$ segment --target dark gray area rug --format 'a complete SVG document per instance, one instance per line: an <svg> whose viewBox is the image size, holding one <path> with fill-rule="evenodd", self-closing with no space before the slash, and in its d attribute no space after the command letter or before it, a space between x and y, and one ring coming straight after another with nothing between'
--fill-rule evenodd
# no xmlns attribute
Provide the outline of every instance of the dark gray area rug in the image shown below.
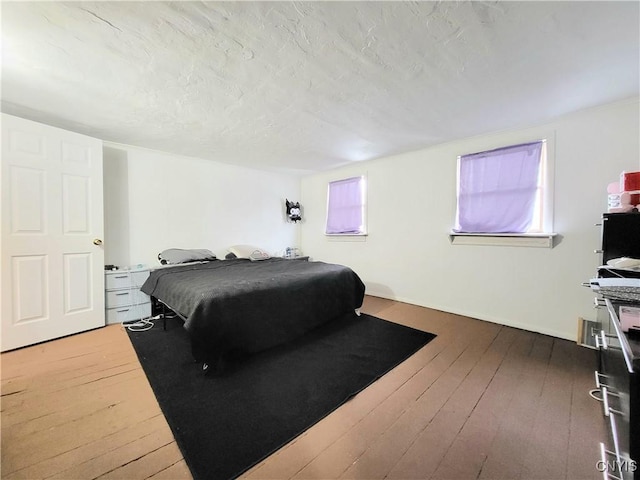
<svg viewBox="0 0 640 480"><path fill-rule="evenodd" d="M159 403L187 463L195 479L225 480L236 477L309 428L433 339L435 335L403 326L364 314L360 316L350 313L328 323L295 341L228 364L222 374L204 377L200 366L193 362L188 335L179 320L168 320L165 332L160 321L149 331L128 333Z"/></svg>

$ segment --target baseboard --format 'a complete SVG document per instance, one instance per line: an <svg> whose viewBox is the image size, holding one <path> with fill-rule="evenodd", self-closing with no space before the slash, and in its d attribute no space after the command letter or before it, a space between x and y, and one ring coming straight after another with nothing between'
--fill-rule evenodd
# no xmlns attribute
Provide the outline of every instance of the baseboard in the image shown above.
<svg viewBox="0 0 640 480"><path fill-rule="evenodd" d="M448 313L467 317L479 320L506 326L532 332L550 336L575 342L575 335L571 336L559 331L544 329L533 329L530 325L511 321L507 319L489 316L476 312L454 309L435 304L417 301L409 298L398 296L373 293L366 292L368 295L409 304L423 307Z"/></svg>

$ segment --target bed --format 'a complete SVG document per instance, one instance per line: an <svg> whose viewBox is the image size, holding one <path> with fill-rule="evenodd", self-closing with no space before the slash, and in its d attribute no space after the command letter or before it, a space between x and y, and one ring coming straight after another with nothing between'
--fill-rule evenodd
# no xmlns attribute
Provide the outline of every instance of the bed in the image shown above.
<svg viewBox="0 0 640 480"><path fill-rule="evenodd" d="M229 358L258 352L295 339L314 328L347 312L356 310L362 305L365 287L358 275L348 267L319 261L291 260L280 258L271 258L259 261L240 259L217 260L201 263L158 268L151 273L140 290L166 305L184 320L184 326L190 336L194 360L202 363L204 372L221 370Z"/></svg>

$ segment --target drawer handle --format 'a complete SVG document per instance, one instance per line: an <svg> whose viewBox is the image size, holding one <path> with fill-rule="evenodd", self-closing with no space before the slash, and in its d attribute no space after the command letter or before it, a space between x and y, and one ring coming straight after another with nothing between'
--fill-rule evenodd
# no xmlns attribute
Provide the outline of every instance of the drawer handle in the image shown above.
<svg viewBox="0 0 640 480"><path fill-rule="evenodd" d="M623 414L625 413L621 411L610 407L609 410L611 418L612 417L616 415L621 416L625 415ZM609 395L613 395L615 394L609 393ZM614 395L617 396L619 395Z"/></svg>
<svg viewBox="0 0 640 480"><path fill-rule="evenodd" d="M114 276L114 278L118 279L122 279L130 277L127 275L121 275L119 276Z"/></svg>
<svg viewBox="0 0 640 480"><path fill-rule="evenodd" d="M599 380L602 378L609 378L609 376L608 375L602 374L598 371L594 371L594 372L596 387L599 389L603 387L610 387Z"/></svg>
<svg viewBox="0 0 640 480"><path fill-rule="evenodd" d="M601 460L597 462L596 467L598 471L602 472L604 480L623 480L625 476L623 472L631 473L633 478L633 472L637 471L637 463L628 457L619 454L618 446L616 442L615 446L616 452L605 449L604 443L600 442L599 444ZM608 457L614 457L616 460L608 460Z"/></svg>
<svg viewBox="0 0 640 480"><path fill-rule="evenodd" d="M603 480L623 480L621 476L615 476L613 473L609 472L609 468L612 463L607 460L607 456L616 456L616 461L613 465L615 470L618 463L617 457L615 452L612 452L606 449L604 443L600 442L599 444L600 448L600 457L601 459L599 465L597 465L598 470L602 472Z"/></svg>
<svg viewBox="0 0 640 480"><path fill-rule="evenodd" d="M589 391L588 393L590 397L600 402L603 402L603 392L601 388L609 386L601 382L600 378L609 378L609 376L602 374L596 370L594 372L596 388Z"/></svg>
<svg viewBox="0 0 640 480"><path fill-rule="evenodd" d="M601 388L602 394L603 407L604 415L608 417L612 414L619 415L623 415L623 412L610 407L608 398L609 396L616 397L620 397L619 393L612 392L608 390L608 387L604 386Z"/></svg>
<svg viewBox="0 0 640 480"><path fill-rule="evenodd" d="M609 348L608 347L604 330L601 330L599 334L595 336L595 340L596 348L599 349L606 350Z"/></svg>
<svg viewBox="0 0 640 480"><path fill-rule="evenodd" d="M118 296L122 296L129 295L129 292L120 292L122 293L117 293L114 295Z"/></svg>
<svg viewBox="0 0 640 480"><path fill-rule="evenodd" d="M637 467L636 462L629 457L620 454L620 445L618 442L618 430L615 419L612 415L611 420L611 435L613 438L613 445L614 451L606 450L603 443L600 443L600 456L602 459L602 463L598 465L598 469L601 469L606 476L605 478L609 478L617 480L622 480L625 476L623 472L632 473L636 471ZM607 461L607 456L615 457L615 461Z"/></svg>
<svg viewBox="0 0 640 480"><path fill-rule="evenodd" d="M128 309L124 309L122 310L117 310L118 313L122 313L127 312L130 310Z"/></svg>

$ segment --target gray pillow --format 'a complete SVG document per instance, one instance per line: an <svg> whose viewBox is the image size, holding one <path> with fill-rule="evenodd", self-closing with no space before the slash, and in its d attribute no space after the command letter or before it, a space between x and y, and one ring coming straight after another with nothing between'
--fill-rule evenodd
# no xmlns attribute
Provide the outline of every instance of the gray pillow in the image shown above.
<svg viewBox="0 0 640 480"><path fill-rule="evenodd" d="M167 249L158 254L158 259L161 264L178 264L199 261L208 261L215 260L217 256L207 249L184 249L170 248L172 249Z"/></svg>

